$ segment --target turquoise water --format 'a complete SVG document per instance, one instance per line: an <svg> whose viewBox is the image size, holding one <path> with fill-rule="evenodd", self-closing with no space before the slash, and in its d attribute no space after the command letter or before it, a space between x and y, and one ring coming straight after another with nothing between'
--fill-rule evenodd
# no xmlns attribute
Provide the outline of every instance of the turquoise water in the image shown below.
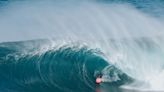
<svg viewBox="0 0 164 92"><path fill-rule="evenodd" d="M48 0L44 1L22 0L24 1L16 0L0 0L0 92L139 92L148 91L152 92L163 91L164 86L164 56L164 26L163 18L164 13L163 0L86 0L82 1L68 0ZM96 78L101 75L103 83L98 84L95 83Z"/></svg>
<svg viewBox="0 0 164 92"><path fill-rule="evenodd" d="M4 43L0 44L0 62L1 60L0 69L0 74L1 72L0 81L1 81L0 86L1 91L6 92L61 92L81 92L85 91L90 92L95 92L98 86L95 82L97 76L101 73L103 74L102 70L110 65L103 58L101 55L101 52L95 49L90 49L86 46L82 47L65 45L57 48L55 47L52 48L42 52L38 52L40 51L40 45L48 44L48 42L43 40L36 40L38 41L16 42L8 43ZM113 76L115 71L116 74L118 72L119 76L119 77L123 79L112 83L106 83L109 85L119 86L131 80L129 79L127 75L120 73L119 73L117 69L112 66L109 67L113 67L114 68L105 69L111 71L108 76ZM25 47L27 46L24 44L32 45L36 45L32 47L34 48Z"/></svg>

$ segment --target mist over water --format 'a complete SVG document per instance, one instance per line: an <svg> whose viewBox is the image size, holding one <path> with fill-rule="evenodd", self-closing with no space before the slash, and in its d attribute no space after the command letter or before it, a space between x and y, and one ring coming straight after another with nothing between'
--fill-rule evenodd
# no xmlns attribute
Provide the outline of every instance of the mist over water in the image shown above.
<svg viewBox="0 0 164 92"><path fill-rule="evenodd" d="M0 21L1 27L1 42L7 41L22 40L26 40L42 38L48 38L57 37L61 36L61 38L65 37L74 37L77 39L81 38L84 39L95 39L94 37L107 38L116 38L134 36L146 36L157 35L161 34L162 27L162 23L151 17L147 14L144 14L138 10L134 7L127 4L114 3L110 4L100 3L92 1L54 1L48 0L50 1L33 1L35 2L29 1L14 1L1 8L1 23ZM146 29L142 28L146 26ZM87 37L83 37L84 34ZM104 36L104 34L107 35L108 36Z"/></svg>
<svg viewBox="0 0 164 92"><path fill-rule="evenodd" d="M42 39L50 39L51 45L55 46L59 43L66 44L70 42L74 42L80 44L84 44L91 48L97 48L101 50L106 61L110 64L114 65L129 76L133 78L138 81L125 85L120 86L126 89L149 90L164 90L164 79L163 81L164 73L164 36L164 25L162 12L163 8L161 7L152 8L160 11L157 13L161 16L154 16L154 12L151 12L151 9L143 7L137 8L135 3L132 2L132 4L127 1L127 3L110 2L88 1L89 0L81 1L54 1L48 0L50 1L14 1L7 4L1 7L0 12L0 42L20 41ZM149 6L153 6L152 2ZM105 80L109 82L109 79Z"/></svg>

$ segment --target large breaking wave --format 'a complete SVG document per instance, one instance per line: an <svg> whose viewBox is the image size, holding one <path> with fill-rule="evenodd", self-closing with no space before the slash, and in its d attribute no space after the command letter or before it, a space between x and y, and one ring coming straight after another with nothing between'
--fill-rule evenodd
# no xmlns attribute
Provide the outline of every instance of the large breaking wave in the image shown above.
<svg viewBox="0 0 164 92"><path fill-rule="evenodd" d="M126 2L119 0L118 1L112 0L92 0L76 1L72 0L54 1L50 0L44 1L20 1L16 0L12 1L6 1L0 2L1 7L0 8L1 13L0 16L0 41L5 43L0 43L0 91L5 92L85 92L92 92L99 90L103 92L105 89L118 92L126 92L126 89L133 90L150 90L152 91L163 90L164 80L163 81L164 74L163 70L164 64L163 60L164 50L163 37L164 33L163 20L163 7L161 7L162 0L158 2L149 1L141 2L126 0ZM103 83L96 85L95 80L99 74L102 74ZM33 40L31 41L21 41L23 40ZM35 40L37 39L43 39L41 40Z"/></svg>
<svg viewBox="0 0 164 92"><path fill-rule="evenodd" d="M101 73L107 76L108 75L112 77L117 77L123 79L118 82L116 81L118 80L113 81L113 84L112 83L112 79L109 83L116 85L118 86L127 82L125 80L129 81L128 80L128 76L112 66L108 66L108 65L107 61L103 58L102 53L102 52L96 49L89 49L89 48L85 46L71 45L65 45L58 47L54 47L47 49L45 48L48 46L41 46L41 47L38 45L44 45L46 41L40 41L43 43L38 43L39 39L38 41L22 42L8 43L4 43L0 45L0 74L1 72L0 81L1 81L0 86L1 91L6 92L39 92L37 91L44 92L62 92L82 92L85 90L90 92L94 92L96 84L95 83L96 75L97 77L99 73ZM24 44L30 45L34 45L33 48L26 47L26 45ZM105 72L110 69L110 73ZM109 67L107 69L103 70L105 67ZM44 51L39 50L44 48ZM51 44L47 42L46 42L46 44ZM117 73L117 75L116 75L112 73Z"/></svg>

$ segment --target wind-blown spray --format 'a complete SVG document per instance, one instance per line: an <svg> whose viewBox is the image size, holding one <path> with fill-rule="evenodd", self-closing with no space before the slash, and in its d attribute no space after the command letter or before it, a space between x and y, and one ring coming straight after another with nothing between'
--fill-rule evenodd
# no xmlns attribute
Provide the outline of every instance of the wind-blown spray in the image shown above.
<svg viewBox="0 0 164 92"><path fill-rule="evenodd" d="M76 43L81 46L85 44L89 48L95 48L99 50L103 53L103 60L114 66L120 70L125 73L136 81L130 84L124 85L121 87L126 88L133 88L145 90L164 90L164 81L162 78L164 77L163 66L164 66L163 57L164 53L163 44L164 39L163 38L164 32L163 21L159 19L148 14L142 12L129 4L115 3L108 4L100 3L93 1L50 1L44 2L46 1L34 1L36 2L28 1L17 1L11 2L4 7L1 8L2 13L0 15L0 42L17 41L23 40L44 39L50 39L51 44L47 43L51 46L44 45L40 43L44 49L39 49L41 55L44 53L40 50L46 51L50 49L50 47L56 48L60 47L59 43L62 44L67 44L70 42ZM30 44L24 44L22 49L26 47L31 48L36 47ZM2 57L8 57L12 54L4 54L7 55ZM0 47L6 47L3 42ZM47 80L43 78L39 78L44 82ZM26 52L26 49L21 52L22 53ZM102 78L106 78L106 75L102 76ZM114 80L107 79L108 82ZM107 74L108 68L106 70L105 74ZM16 56L13 57L16 58Z"/></svg>

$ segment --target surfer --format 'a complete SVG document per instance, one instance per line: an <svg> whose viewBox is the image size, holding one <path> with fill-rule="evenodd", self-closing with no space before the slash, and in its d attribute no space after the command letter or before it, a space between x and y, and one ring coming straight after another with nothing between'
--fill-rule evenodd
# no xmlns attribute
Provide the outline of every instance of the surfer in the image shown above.
<svg viewBox="0 0 164 92"><path fill-rule="evenodd" d="M96 79L96 84L100 84L102 81L102 74L99 74Z"/></svg>

